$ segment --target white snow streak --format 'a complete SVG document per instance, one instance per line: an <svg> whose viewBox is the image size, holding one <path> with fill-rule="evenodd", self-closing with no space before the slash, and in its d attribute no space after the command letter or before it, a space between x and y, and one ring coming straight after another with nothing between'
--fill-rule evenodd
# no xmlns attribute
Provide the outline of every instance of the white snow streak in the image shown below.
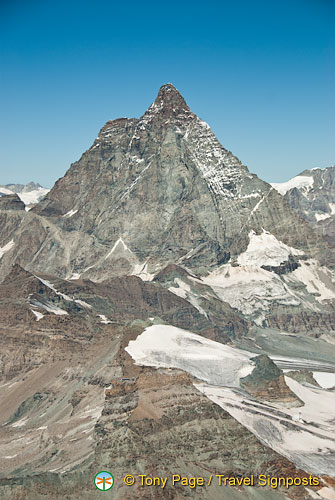
<svg viewBox="0 0 335 500"><path fill-rule="evenodd" d="M98 318L99 316L101 320L100 323L106 324L113 323L109 320L108 320L106 316L102 314L98 314Z"/></svg>
<svg viewBox="0 0 335 500"><path fill-rule="evenodd" d="M62 216L65 217L69 218L76 214L79 211L77 210L73 210L73 209L67 212L67 213Z"/></svg>
<svg viewBox="0 0 335 500"><path fill-rule="evenodd" d="M112 248L105 258L106 259L114 252L115 252L119 246L121 250L123 247L123 251L126 251L132 253L130 249L127 246L121 237L117 240Z"/></svg>
<svg viewBox="0 0 335 500"><path fill-rule="evenodd" d="M185 299L189 301L199 312L207 317L207 313L202 309L198 302L198 299L196 295L192 291L190 285L186 283L179 278L175 278L174 282L176 283L177 287L169 287L169 291L170 291L176 295Z"/></svg>
<svg viewBox="0 0 335 500"><path fill-rule="evenodd" d="M32 309L31 308L32 313L36 316L37 319L35 320L38 321L44 317L45 316L41 313Z"/></svg>
<svg viewBox="0 0 335 500"><path fill-rule="evenodd" d="M14 247L14 242L12 239L11 241L4 246L5 247L0 247L0 260L3 257L4 253L8 252L10 250Z"/></svg>

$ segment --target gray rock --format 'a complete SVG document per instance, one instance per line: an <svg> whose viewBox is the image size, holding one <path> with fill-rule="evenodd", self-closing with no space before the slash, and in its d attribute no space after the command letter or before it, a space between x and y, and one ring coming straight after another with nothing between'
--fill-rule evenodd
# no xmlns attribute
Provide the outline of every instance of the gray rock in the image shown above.
<svg viewBox="0 0 335 500"><path fill-rule="evenodd" d="M290 205L300 217L309 222L315 231L324 236L331 244L335 244L335 165L328 168L318 168L302 171L299 176L311 177L311 186L306 186L302 185L287 190L284 196Z"/></svg>
<svg viewBox="0 0 335 500"><path fill-rule="evenodd" d="M12 194L8 195L4 195L0 197L0 210L25 210L25 205L21 200L17 194Z"/></svg>

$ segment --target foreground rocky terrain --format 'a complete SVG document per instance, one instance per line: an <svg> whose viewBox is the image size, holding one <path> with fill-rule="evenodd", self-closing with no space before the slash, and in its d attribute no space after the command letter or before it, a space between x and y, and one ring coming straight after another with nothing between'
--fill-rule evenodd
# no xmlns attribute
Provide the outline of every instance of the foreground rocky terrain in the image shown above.
<svg viewBox="0 0 335 500"><path fill-rule="evenodd" d="M248 499L320 499L334 496L335 443L332 411L335 403L334 241L294 207L291 199L250 172L234 155L221 146L207 124L192 113L178 91L170 84L162 86L155 101L140 119L120 119L107 122L92 145L30 212L17 195L4 193L0 200L0 339L1 343L0 438L0 499L99 498L92 481L98 470L110 470L115 477L114 498L206 498ZM168 484L163 488L124 485L124 474L167 476L176 473L209 478L211 474L298 477L317 476L319 485L275 489L270 487L219 487L217 482L195 489ZM327 206L335 201L329 190Z"/></svg>

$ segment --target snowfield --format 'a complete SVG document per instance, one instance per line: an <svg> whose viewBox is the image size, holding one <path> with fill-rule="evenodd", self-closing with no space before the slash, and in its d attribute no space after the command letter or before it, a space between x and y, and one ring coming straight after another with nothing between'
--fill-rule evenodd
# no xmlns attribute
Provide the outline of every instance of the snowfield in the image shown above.
<svg viewBox="0 0 335 500"><path fill-rule="evenodd" d="M280 241L272 234L264 230L259 236L253 230L249 234L249 243L246 251L240 254L237 259L238 266L229 263L225 264L206 276L201 277L200 281L195 278L190 278L209 285L219 298L241 312L249 319L253 320L257 325L262 326L267 315L272 309L274 305L295 306L302 306L308 310L319 311L318 302L335 298L335 286L331 271L322 266L314 259L300 260L298 268L287 274L279 275L272 271L265 270L262 266L277 266L288 261L291 256L296 256L298 261L304 252L289 246ZM192 303L189 296L185 295L186 299Z"/></svg>
<svg viewBox="0 0 335 500"><path fill-rule="evenodd" d="M253 369L253 364L249 360L254 354L212 341L196 334L167 325L153 325L145 330L135 341L131 341L125 349L138 364L147 366L179 368L211 384L220 385L226 385L232 387L239 387L239 379L249 374Z"/></svg>
<svg viewBox="0 0 335 500"><path fill-rule="evenodd" d="M279 240L273 235L266 231L264 229L262 235L257 235L253 230L249 234L249 244L247 250L243 253L239 255L238 260L239 265L244 266L260 266L264 265L269 266L278 266L283 262L287 261L290 255L303 255L304 252L288 246Z"/></svg>
<svg viewBox="0 0 335 500"><path fill-rule="evenodd" d="M270 183L273 188L277 190L280 194L285 195L287 191L288 191L294 188L303 189L301 190L309 191L312 187L314 182L314 178L311 176L297 176L293 178L286 182L278 183Z"/></svg>
<svg viewBox="0 0 335 500"><path fill-rule="evenodd" d="M201 278L202 282L210 286L219 298L241 312L248 318L252 319L256 324L261 326L266 316L270 312L273 303L290 306L299 306L302 302L295 292L292 292L282 279L276 274L256 266L233 266L230 264L225 264L208 275Z"/></svg>
<svg viewBox="0 0 335 500"><path fill-rule="evenodd" d="M255 400L242 390L239 383L240 378L249 374L253 369L253 363L250 358L256 356L254 354L204 338L196 334L168 325L154 325L149 327L125 348L137 364L161 368L179 368L205 382L195 384L199 391L220 406L254 434L259 440L292 461L299 467L313 474L327 474L332 475L335 468L335 442L334 438L335 426L333 413L335 406L335 393L326 389L303 385L288 377L285 377L286 383L304 404L300 407L288 408L278 403L271 403ZM296 360L289 358L281 358L287 368L296 369L302 361L308 367L308 360ZM312 365L316 371L317 362L313 361Z"/></svg>
<svg viewBox="0 0 335 500"><path fill-rule="evenodd" d="M18 195L23 202L27 205L32 205L37 203L51 190L41 187L39 188L31 191L18 193Z"/></svg>

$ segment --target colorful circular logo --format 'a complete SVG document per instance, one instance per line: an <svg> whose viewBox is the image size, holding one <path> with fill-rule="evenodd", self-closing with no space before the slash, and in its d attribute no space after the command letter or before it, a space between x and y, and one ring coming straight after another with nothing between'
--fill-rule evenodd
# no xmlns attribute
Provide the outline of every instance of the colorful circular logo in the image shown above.
<svg viewBox="0 0 335 500"><path fill-rule="evenodd" d="M111 489L112 488L114 483L114 479L111 473L107 471L101 471L96 474L96 475L94 479L94 483L96 488L102 491L106 491Z"/></svg>

